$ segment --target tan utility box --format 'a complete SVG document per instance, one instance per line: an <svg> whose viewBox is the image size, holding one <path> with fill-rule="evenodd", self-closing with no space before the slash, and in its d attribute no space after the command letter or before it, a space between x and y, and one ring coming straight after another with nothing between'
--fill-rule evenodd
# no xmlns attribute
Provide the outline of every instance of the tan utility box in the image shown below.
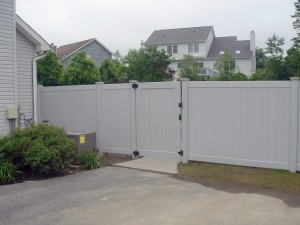
<svg viewBox="0 0 300 225"><path fill-rule="evenodd" d="M7 119L17 119L18 117L18 112L17 108L12 107L10 108L6 108L6 115Z"/></svg>

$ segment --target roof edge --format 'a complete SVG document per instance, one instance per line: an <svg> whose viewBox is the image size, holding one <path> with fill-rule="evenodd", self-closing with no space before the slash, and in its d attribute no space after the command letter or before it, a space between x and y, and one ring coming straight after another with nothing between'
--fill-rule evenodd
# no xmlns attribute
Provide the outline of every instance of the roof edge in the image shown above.
<svg viewBox="0 0 300 225"><path fill-rule="evenodd" d="M112 52L98 40L96 38L92 38L90 41L79 48L75 50L71 53L62 58L61 57L61 61L66 59L73 55L74 54L82 49L86 46L93 42L94 41L95 41L99 44L106 50L111 54L112 54ZM70 43L73 44L75 43ZM71 44L66 44L69 45ZM65 46L67 45L62 45ZM60 47L62 47L61 45Z"/></svg>
<svg viewBox="0 0 300 225"><path fill-rule="evenodd" d="M49 44L32 28L23 20L16 14L16 26L17 30L21 33L34 44L37 52L42 51L47 51L51 50L51 48Z"/></svg>

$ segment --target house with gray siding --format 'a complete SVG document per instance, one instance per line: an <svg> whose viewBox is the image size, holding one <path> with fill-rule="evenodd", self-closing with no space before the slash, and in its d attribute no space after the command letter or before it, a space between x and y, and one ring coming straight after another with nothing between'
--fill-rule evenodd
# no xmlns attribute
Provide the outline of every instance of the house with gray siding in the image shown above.
<svg viewBox="0 0 300 225"><path fill-rule="evenodd" d="M62 46L60 46L57 50L57 54L59 58L64 66L65 67L68 65L72 57L77 53L81 51L85 51L87 53L87 57L88 57L94 61L97 67L99 67L102 62L106 59L111 59L112 57L112 52L107 48L99 41L95 38L91 39L90 39L70 44Z"/></svg>
<svg viewBox="0 0 300 225"><path fill-rule="evenodd" d="M1 0L0 3L0 136L6 135L14 128L19 125L20 117L27 119L33 122L37 121L37 99L36 60L45 52L50 50L49 44L35 31L15 13L15 0Z"/></svg>
<svg viewBox="0 0 300 225"><path fill-rule="evenodd" d="M235 60L237 68L236 69L249 76L256 70L255 41L255 35L254 31L251 31L249 40L238 40L236 36L220 37L216 37L213 26L205 26L201 27L196 27L173 29L157 30L152 33L145 43L148 46L157 46L157 49L164 50L173 57L173 61L169 67L171 72L175 73L176 78L179 74L178 66L184 55L191 54L196 59L198 66L202 68L202 73L209 76L214 74L213 69L214 64L218 58L223 54L226 48Z"/></svg>

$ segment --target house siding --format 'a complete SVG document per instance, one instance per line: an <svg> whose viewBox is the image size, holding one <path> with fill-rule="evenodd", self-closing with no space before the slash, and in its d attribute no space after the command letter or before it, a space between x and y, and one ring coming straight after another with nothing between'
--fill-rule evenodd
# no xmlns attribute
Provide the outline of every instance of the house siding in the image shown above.
<svg viewBox="0 0 300 225"><path fill-rule="evenodd" d="M35 46L25 37L21 33L17 31L16 35L17 39L17 86L18 100L18 104L20 108L20 113L24 113L27 120L33 117L33 106L34 108L33 99L33 63L32 61L35 55Z"/></svg>
<svg viewBox="0 0 300 225"><path fill-rule="evenodd" d="M0 3L0 65L0 128L0 136L5 135L10 132L10 126L9 122L6 118L6 108L10 106L14 106L16 102L15 101L15 73L14 69L15 55L15 38L14 40L15 30L14 18L15 2L12 0L1 0Z"/></svg>
<svg viewBox="0 0 300 225"><path fill-rule="evenodd" d="M81 49L81 51L86 51L87 55L94 61L97 67L99 67L102 62L107 58L107 59L111 59L112 57L111 53L108 51L95 41L94 41L89 44ZM62 62L65 68L68 65L71 59L74 55L72 55L70 56L62 61Z"/></svg>

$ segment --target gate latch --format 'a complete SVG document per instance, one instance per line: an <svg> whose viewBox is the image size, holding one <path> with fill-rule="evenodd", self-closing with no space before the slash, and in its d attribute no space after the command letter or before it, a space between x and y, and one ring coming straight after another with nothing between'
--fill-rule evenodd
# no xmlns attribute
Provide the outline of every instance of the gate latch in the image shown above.
<svg viewBox="0 0 300 225"><path fill-rule="evenodd" d="M183 103L181 101L178 105L178 107L182 108L183 107Z"/></svg>

